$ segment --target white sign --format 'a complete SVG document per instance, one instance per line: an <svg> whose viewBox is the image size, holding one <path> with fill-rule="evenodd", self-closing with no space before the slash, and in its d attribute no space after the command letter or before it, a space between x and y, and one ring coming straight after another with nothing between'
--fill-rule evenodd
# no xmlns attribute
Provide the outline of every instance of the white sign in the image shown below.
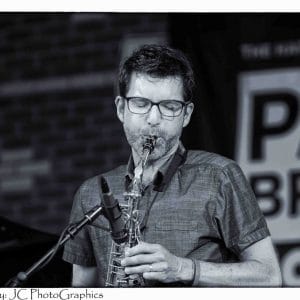
<svg viewBox="0 0 300 300"><path fill-rule="evenodd" d="M282 69L246 72L239 75L239 102L237 132L236 155L237 160L250 182L255 192L261 208L265 215L274 242L282 242L286 243L300 241L300 112L300 68L290 68Z"/></svg>

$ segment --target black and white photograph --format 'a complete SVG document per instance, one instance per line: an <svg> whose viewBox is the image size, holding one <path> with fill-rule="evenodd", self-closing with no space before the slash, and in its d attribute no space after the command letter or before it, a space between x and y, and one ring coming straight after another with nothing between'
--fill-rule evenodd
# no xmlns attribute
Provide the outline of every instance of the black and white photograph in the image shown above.
<svg viewBox="0 0 300 300"><path fill-rule="evenodd" d="M134 288L269 287L300 287L300 14L283 12L55 12L24 12L0 12L0 287L51 288L73 287L88 288Z"/></svg>

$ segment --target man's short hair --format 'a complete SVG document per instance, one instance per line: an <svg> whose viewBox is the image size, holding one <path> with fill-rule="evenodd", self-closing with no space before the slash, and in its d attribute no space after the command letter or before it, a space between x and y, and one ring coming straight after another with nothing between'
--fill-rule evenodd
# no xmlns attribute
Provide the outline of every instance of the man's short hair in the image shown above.
<svg viewBox="0 0 300 300"><path fill-rule="evenodd" d="M134 72L141 74L147 74L154 77L162 78L170 76L178 76L182 78L183 84L183 96L185 101L191 101L192 99L194 84L194 77L192 68L190 63L184 54L180 51L167 46L157 45L145 45L134 51L132 55L121 65L119 75L119 91L121 96L125 97L129 87L131 75Z"/></svg>

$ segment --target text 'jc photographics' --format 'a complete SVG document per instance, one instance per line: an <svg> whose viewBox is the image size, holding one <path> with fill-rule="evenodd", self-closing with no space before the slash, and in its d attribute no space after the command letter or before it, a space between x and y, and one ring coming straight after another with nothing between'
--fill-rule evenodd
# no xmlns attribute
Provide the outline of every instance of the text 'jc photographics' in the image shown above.
<svg viewBox="0 0 300 300"><path fill-rule="evenodd" d="M71 300L80 299L78 300L97 299L103 299L103 293L101 293L99 289L71 289L65 288L59 289L55 289L23 288L16 288L14 289L10 289L5 292L0 292L0 300L22 300L45 299Z"/></svg>

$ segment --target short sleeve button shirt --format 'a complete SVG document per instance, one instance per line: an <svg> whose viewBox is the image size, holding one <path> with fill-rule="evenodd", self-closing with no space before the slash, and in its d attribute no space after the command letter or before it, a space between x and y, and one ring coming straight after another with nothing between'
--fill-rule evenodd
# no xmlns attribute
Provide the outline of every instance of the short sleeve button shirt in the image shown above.
<svg viewBox="0 0 300 300"><path fill-rule="evenodd" d="M185 151L181 144L173 158L158 172L153 184L146 188L140 201L139 212L143 221L141 225L142 239L149 243L157 243L162 245L172 253L178 256L213 262L231 262L238 261L239 253L252 244L264 238L269 235L269 230L252 191L239 166L233 161L216 154L200 151ZM87 266L97 266L99 273L99 285L104 286L112 239L109 232L102 229L110 226L104 216L100 216L93 224L87 226L72 240L65 244L63 259L71 263ZM85 181L76 193L71 214L71 222L79 221L88 210L101 202L98 183L98 176ZM128 165L121 166L103 175L106 179L112 192L122 205L124 201L123 193L128 186L132 175L133 163L131 158Z"/></svg>

